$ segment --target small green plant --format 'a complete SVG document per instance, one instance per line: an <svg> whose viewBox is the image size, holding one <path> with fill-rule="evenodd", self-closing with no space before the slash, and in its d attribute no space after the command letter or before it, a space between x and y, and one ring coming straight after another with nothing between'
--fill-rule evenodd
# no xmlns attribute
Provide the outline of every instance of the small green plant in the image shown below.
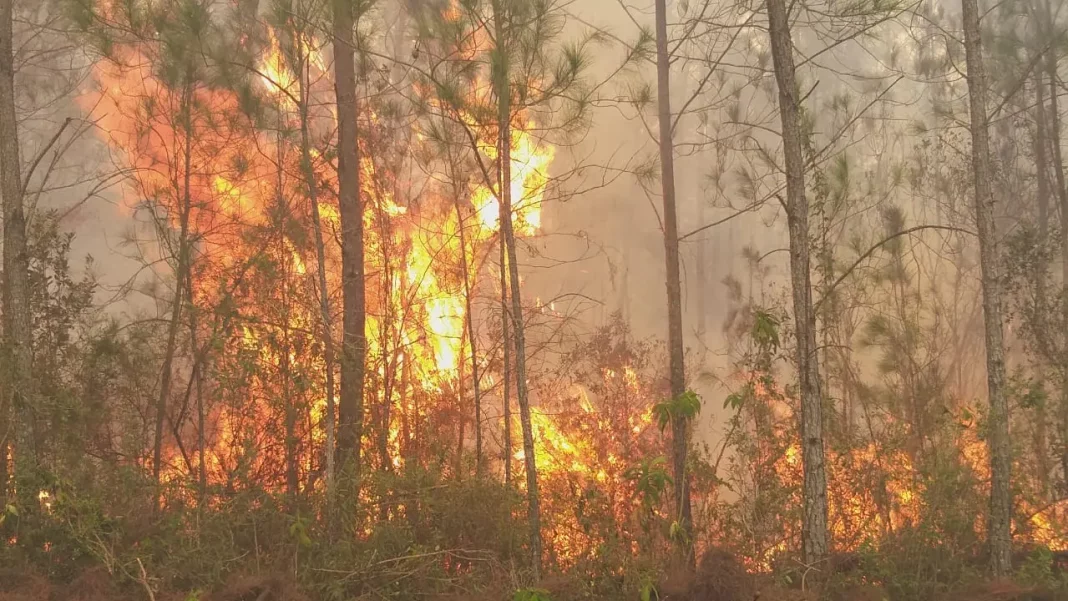
<svg viewBox="0 0 1068 601"><path fill-rule="evenodd" d="M298 514L289 527L289 534L300 547L306 548L311 547L312 542L308 533L309 529L308 519Z"/></svg>
<svg viewBox="0 0 1068 601"><path fill-rule="evenodd" d="M662 455L654 458L646 458L639 464L628 468L624 473L624 477L629 480L635 482L635 495L640 496L643 508L650 510L658 505L665 490L672 481L666 467L666 460Z"/></svg>
<svg viewBox="0 0 1068 601"><path fill-rule="evenodd" d="M17 518L19 515L16 505L10 503L5 506L4 510L0 515L0 525L3 525L6 520L9 516Z"/></svg>
<svg viewBox="0 0 1068 601"><path fill-rule="evenodd" d="M516 591L512 598L512 601L552 601L550 593L546 589L532 588L524 588Z"/></svg>
<svg viewBox="0 0 1068 601"><path fill-rule="evenodd" d="M647 575L643 577L639 592L640 601L659 601L660 597L655 584L650 577Z"/></svg>
<svg viewBox="0 0 1068 601"><path fill-rule="evenodd" d="M1029 554L1017 571L1017 578L1022 584L1045 587L1054 584L1053 561L1053 555L1049 548L1043 547L1038 547Z"/></svg>
<svg viewBox="0 0 1068 601"><path fill-rule="evenodd" d="M681 418L687 421L692 421L699 414L701 406L700 397L692 390L688 390L673 399L654 405L653 412L657 419L658 425L662 433L666 429L667 425L677 418Z"/></svg>

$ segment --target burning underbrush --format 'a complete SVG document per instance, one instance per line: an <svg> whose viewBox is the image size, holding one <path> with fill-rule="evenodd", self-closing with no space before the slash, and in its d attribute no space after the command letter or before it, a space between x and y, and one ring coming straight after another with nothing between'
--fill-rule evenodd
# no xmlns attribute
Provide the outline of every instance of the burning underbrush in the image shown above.
<svg viewBox="0 0 1068 601"><path fill-rule="evenodd" d="M861 389L865 424L830 395L826 462L833 561L808 566L800 561L802 481L796 395L776 382L779 340L766 319L758 343L764 356L739 370L710 447L694 439L688 467L694 510L693 539L674 519L669 429L664 428L665 352L657 341L637 340L620 316L591 331L562 300L504 303L526 291L507 283L501 196L509 190L518 243L533 248L542 232L542 210L561 198L548 111L517 107L506 128L494 120L491 44L481 23L466 21L457 3L427 3L437 26L461 42L421 47L410 81L416 111L397 112L394 73L361 65L358 162L363 231L366 358L365 389L354 416L337 410L344 324L342 224L334 90L327 41L289 16L206 37L221 45L190 50L159 30L202 33L212 15L161 10L157 23L122 11L128 3L106 2L90 21L113 25L83 104L99 113L103 141L128 174L125 203L156 243L137 247L157 285L144 291L158 302L158 313L123 325L86 322L50 384L69 402L42 431L45 472L19 484L21 505L4 508L2 559L34 569L0 578L2 601L198 598L220 601L501 598L531 582L528 482L537 481L546 587L556 600L625 598L718 601L813 598L929 600L981 582L988 473L981 414L941 393L902 409L904 393ZM1022 547L1015 587L988 587L978 598L1022 599L1030 591L1064 588L1058 553L1068 549L1068 516L1044 453L1017 453L1015 539ZM334 470L336 434L348 419L357 469ZM528 372L517 384L516 324L524 324ZM696 573L678 569L689 542L701 556ZM516 386L530 387L531 408L522 416ZM529 81L517 101L545 82Z"/></svg>

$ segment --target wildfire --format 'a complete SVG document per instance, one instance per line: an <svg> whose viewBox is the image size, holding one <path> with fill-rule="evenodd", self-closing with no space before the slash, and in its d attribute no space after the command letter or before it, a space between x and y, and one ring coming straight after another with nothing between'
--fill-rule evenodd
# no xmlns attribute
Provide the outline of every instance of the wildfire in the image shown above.
<svg viewBox="0 0 1068 601"><path fill-rule="evenodd" d="M235 91L205 82L164 80L152 68L160 51L156 39L115 45L116 61L100 61L95 68L96 90L84 96L83 105L101 110L108 143L134 171L125 195L130 207L149 206L173 232L184 226L195 243L192 301L199 308L217 307L224 298L238 317L213 363L215 370L234 384L204 402L209 409L205 454L167 444L163 480L175 483L192 476L202 461L212 482L230 482L239 468L282 488L287 452L297 452L305 475L316 470L326 402L324 366L319 352L321 321L317 298L315 252L309 244L310 206L298 142L258 128ZM379 380L392 382L388 441L394 467L402 466L401 448L433 407L426 401L452 392L469 361L464 280L474 288L498 235L500 208L492 185L464 184L461 216L443 193L434 189L419 198L407 198L394 168L375 150L382 127L373 108L365 104L361 120L361 181L365 212L368 357ZM314 143L336 129L333 111L314 108L333 106L331 77L314 38L297 36L290 40L270 28L254 69L280 125L299 127L299 101L309 101L308 126ZM535 124L520 117L512 131L512 199L516 235L536 235L554 149L531 134ZM332 234L340 228L336 173L321 145L310 149L326 246L327 285L338 307L341 252ZM495 161L494 131L485 130L477 150ZM307 423L286 423L284 413L293 405L311 416ZM301 442L291 451L269 441L288 440L294 434ZM176 427L195 439L195 425L188 421ZM445 173L434 173L429 181L445 181ZM340 340L340 324L335 322L333 336ZM548 432L550 420L539 418Z"/></svg>

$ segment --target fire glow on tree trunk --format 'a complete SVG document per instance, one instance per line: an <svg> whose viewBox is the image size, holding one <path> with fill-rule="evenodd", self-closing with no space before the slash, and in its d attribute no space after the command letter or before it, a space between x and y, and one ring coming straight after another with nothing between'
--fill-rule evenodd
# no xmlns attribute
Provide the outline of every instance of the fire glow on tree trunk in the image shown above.
<svg viewBox="0 0 1068 601"><path fill-rule="evenodd" d="M363 216L360 188L357 118L358 114L355 67L353 6L351 0L333 0L333 32L335 84L338 127L338 186L342 255L343 326L341 360L341 374L339 403L338 452L347 520L354 518L350 509L358 497L361 462L361 447L364 405L364 374L366 353L364 279Z"/></svg>
<svg viewBox="0 0 1068 601"><path fill-rule="evenodd" d="M804 166L799 96L797 87L788 12L785 0L769 0L767 4L772 55L779 94L779 104L785 162L787 198L785 202L789 228L789 243L792 291L797 344L796 357L801 396L801 421L800 426L803 472L803 508L802 543L803 561L811 567L825 558L828 552L827 493L824 452L822 405L819 387L818 358L810 276L808 205L805 190Z"/></svg>
<svg viewBox="0 0 1068 601"><path fill-rule="evenodd" d="M498 153L500 164L500 180L498 184L499 209L501 237L506 253L511 304L510 313L515 355L514 359L516 390L523 440L524 461L526 476L531 559L534 579L538 579L540 572L542 545L540 523L540 512L536 461L526 367L524 327L517 255L512 213L511 168L511 88L506 35L505 15L500 0L495 0L493 4L494 22L496 37L496 70L494 76L498 106Z"/></svg>
<svg viewBox="0 0 1068 601"><path fill-rule="evenodd" d="M1011 453L1009 435L1009 410L1004 388L1005 368L1001 314L1001 286L999 274L991 174L985 71L983 61L979 11L976 0L962 0L969 103L976 220L979 242L985 333L988 392L990 406L988 439L991 478L990 507L987 526L992 572L999 577L1011 572L1011 530L1012 496L1010 485L1011 475Z"/></svg>

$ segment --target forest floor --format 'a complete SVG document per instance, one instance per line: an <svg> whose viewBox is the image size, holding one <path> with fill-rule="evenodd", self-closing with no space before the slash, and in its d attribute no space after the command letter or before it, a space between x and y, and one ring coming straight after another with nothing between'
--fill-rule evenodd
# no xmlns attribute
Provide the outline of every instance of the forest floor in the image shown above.
<svg viewBox="0 0 1068 601"><path fill-rule="evenodd" d="M110 574L104 567L90 568L67 584L59 585L50 582L32 570L17 570L0 566L0 601L316 601L283 577L277 575L233 576L214 590L205 592L194 592L157 590L148 576L126 575L122 577ZM686 592L663 592L653 600L664 601L893 601L883 588L873 585L857 585L824 592L808 591L765 585L741 592L732 583L719 580L710 588L697 590L692 587ZM994 582L948 591L930 601L1068 601L1068 594L1028 588L1009 582ZM513 597L503 582L498 586L484 582L482 592L434 596L411 597L412 601L511 601ZM626 601L621 599L594 598L569 594L566 577L545 581L544 588L550 596L533 598L555 601Z"/></svg>

